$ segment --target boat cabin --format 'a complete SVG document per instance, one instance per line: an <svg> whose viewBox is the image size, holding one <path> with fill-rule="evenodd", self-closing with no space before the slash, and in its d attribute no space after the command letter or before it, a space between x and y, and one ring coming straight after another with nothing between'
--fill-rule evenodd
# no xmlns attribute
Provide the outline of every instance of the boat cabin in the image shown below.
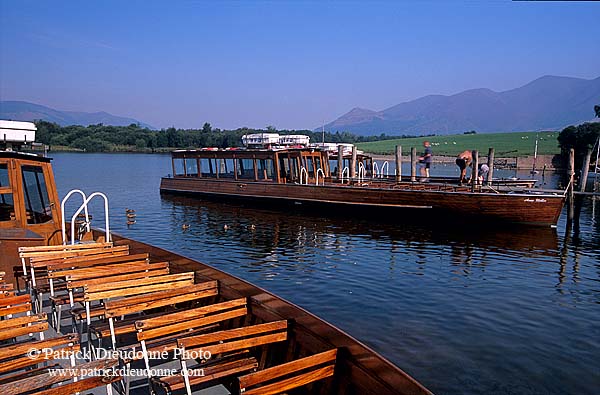
<svg viewBox="0 0 600 395"><path fill-rule="evenodd" d="M36 155L6 151L0 151L0 231L4 229L18 229L27 230L41 236L44 240L44 244L59 244L61 235L60 204L54 180L50 159Z"/></svg>
<svg viewBox="0 0 600 395"><path fill-rule="evenodd" d="M314 182L318 173L320 179L330 177L328 153L318 150L305 148L291 149L264 150L242 149L227 149L177 150L172 153L172 168L174 177L196 177L229 180L242 180L246 182L301 183Z"/></svg>

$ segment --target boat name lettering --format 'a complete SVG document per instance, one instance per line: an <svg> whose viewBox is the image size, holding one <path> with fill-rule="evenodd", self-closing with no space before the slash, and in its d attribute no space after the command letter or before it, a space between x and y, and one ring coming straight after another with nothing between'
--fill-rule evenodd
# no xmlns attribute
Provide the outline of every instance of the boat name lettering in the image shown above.
<svg viewBox="0 0 600 395"><path fill-rule="evenodd" d="M527 198L523 200L526 202L530 202L541 203L545 203L548 201L545 199L539 199L541 198L531 199Z"/></svg>

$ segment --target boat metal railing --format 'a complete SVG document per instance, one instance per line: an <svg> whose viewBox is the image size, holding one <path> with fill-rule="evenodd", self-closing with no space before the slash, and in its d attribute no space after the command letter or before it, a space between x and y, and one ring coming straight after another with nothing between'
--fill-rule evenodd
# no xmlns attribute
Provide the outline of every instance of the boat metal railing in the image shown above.
<svg viewBox="0 0 600 395"><path fill-rule="evenodd" d="M342 170L341 177L341 182L343 185L344 181L344 175L346 174L348 181L349 184L350 182L349 169L350 168L346 167Z"/></svg>
<svg viewBox="0 0 600 395"><path fill-rule="evenodd" d="M385 175L387 179L389 176L389 162L387 161L385 161L381 167L380 172L380 178L383 178L384 173L383 171L385 167L386 171Z"/></svg>
<svg viewBox="0 0 600 395"><path fill-rule="evenodd" d="M308 184L308 173L305 167L301 167L300 172L300 185L304 185ZM303 175L305 175L304 181L306 181L303 184Z"/></svg>
<svg viewBox="0 0 600 395"><path fill-rule="evenodd" d="M358 182L361 183L364 181L365 175L365 167L362 162L361 164L360 162L358 170Z"/></svg>
<svg viewBox="0 0 600 395"><path fill-rule="evenodd" d="M66 228L65 205L72 195L76 193L80 194L82 197L82 202L85 202L87 198L86 194L82 191L78 189L74 189L69 191L66 196L62 199L61 204L61 225L63 245L67 245ZM84 224L88 232L91 230L91 226L87 204L85 204L84 207L85 220Z"/></svg>
<svg viewBox="0 0 600 395"><path fill-rule="evenodd" d="M319 184L319 174L323 175L322 176L323 184L324 186L325 180L325 176L324 172L320 167L316 172L316 176L315 185L318 186Z"/></svg>
<svg viewBox="0 0 600 395"><path fill-rule="evenodd" d="M372 168L372 172L373 178L376 178L378 176L379 170L379 166L377 162L375 161L373 161Z"/></svg>
<svg viewBox="0 0 600 395"><path fill-rule="evenodd" d="M109 208L108 199L104 193L98 192L94 192L85 199L82 204L72 217L71 220L71 244L74 245L75 243L75 220L84 209L87 213L87 207L90 201L96 197L100 197L104 200L105 222L105 242L111 242L109 219ZM63 239L63 244L66 244L64 240ZM63 233L64 231L64 223L63 225ZM88 225L88 231L89 229L89 223Z"/></svg>

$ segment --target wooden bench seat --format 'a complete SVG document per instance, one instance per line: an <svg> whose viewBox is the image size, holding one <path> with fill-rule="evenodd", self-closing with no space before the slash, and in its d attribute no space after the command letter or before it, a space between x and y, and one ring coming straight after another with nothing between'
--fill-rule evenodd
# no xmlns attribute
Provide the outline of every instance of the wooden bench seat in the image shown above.
<svg viewBox="0 0 600 395"><path fill-rule="evenodd" d="M174 274L117 282L108 282L96 284L88 284L84 286L84 296L83 300L85 307L82 309L72 309L70 312L73 322L73 326L77 326L77 321L87 322L88 328L91 323L91 318L104 315L104 305L101 301L105 302L112 299L145 294L191 286L194 284L194 272L188 272L186 273ZM91 304L95 302L99 304L95 306Z"/></svg>
<svg viewBox="0 0 600 395"><path fill-rule="evenodd" d="M122 256L129 255L129 245L113 247L112 243L91 243L72 246L53 246L31 247L19 247L19 253L22 263L23 274L26 280L27 286L35 291L32 292L36 302L34 305L37 311L42 311L42 306L43 294L50 292L54 296L54 285L52 280L48 275L47 269L48 265L69 261L74 262L95 257Z"/></svg>
<svg viewBox="0 0 600 395"><path fill-rule="evenodd" d="M64 336L43 340L33 341L0 347L0 374L4 376L9 372L13 372L27 368L34 367L41 364L45 364L53 360L55 356L60 355L72 356L80 350L80 343L78 334L69 334ZM71 357L71 363L74 364L74 357ZM17 377L19 373L13 375L13 379Z"/></svg>
<svg viewBox="0 0 600 395"><path fill-rule="evenodd" d="M129 320L121 321L115 321L120 317L126 317L135 314L139 314L150 310L163 308L183 303L196 302L206 298L213 297L218 295L218 281L210 281L189 286L127 297L121 299L108 301L104 303L104 316L109 320L108 325L102 325L90 326L88 332L88 339L92 339L92 333L98 340L99 346L103 337L110 335L113 349L116 349L116 337L129 333L135 333L136 329L134 325L134 321Z"/></svg>
<svg viewBox="0 0 600 395"><path fill-rule="evenodd" d="M0 299L0 317L4 317L9 318L13 315L23 313L30 313L32 310L32 304L30 295L26 294L27 295L14 295L5 297Z"/></svg>
<svg viewBox="0 0 600 395"><path fill-rule="evenodd" d="M0 341L4 340L15 339L20 336L38 333L43 341L43 332L49 328L46 312L41 314L29 315L7 319L0 321ZM23 295L28 297L30 295Z"/></svg>
<svg viewBox="0 0 600 395"><path fill-rule="evenodd" d="M60 332L62 316L62 306L68 304L72 307L77 303L84 303L84 294L83 288L87 285L93 285L110 282L119 282L151 277L160 276L169 274L169 266L168 262L162 262L150 263L146 254L140 254L146 256L141 259L134 259L134 260L119 258L111 260L110 263L102 262L101 265L88 266L90 262L86 262L86 267L74 267L67 269L60 268L56 269L48 267L49 275L55 279L63 279L66 283L66 293L61 294L50 297L54 327Z"/></svg>
<svg viewBox="0 0 600 395"><path fill-rule="evenodd" d="M192 394L192 388L199 385L205 385L209 383L217 383L220 379L258 368L259 364L256 358L248 353L257 348L261 348L263 353L267 351L264 346L288 340L288 323L284 320L272 322L180 338L176 343L180 351L179 358L181 366L181 374L163 377L152 377L151 384L156 387L160 387L169 393L182 386L182 380L188 394ZM196 367L188 368L188 363L185 357L200 351L204 354L208 353L212 356L210 360L202 362ZM202 374L189 374L197 370ZM235 364L236 360L239 364Z"/></svg>
<svg viewBox="0 0 600 395"><path fill-rule="evenodd" d="M70 395L103 386L107 386L107 392L112 393L112 383L122 380L120 376L111 374L112 370L119 362L115 359L102 359L89 362L66 369L61 369L60 374L50 372L50 368L46 368L44 372L0 385L0 393L7 395L29 394L34 395ZM105 375L91 376L86 375L90 370L105 371ZM79 378L76 382L73 380ZM55 367L51 369L59 369Z"/></svg>
<svg viewBox="0 0 600 395"><path fill-rule="evenodd" d="M317 381L333 376L336 359L337 349L327 351L272 367L247 374L238 378L239 386L239 392L248 395L272 395L284 393L292 389L304 386Z"/></svg>

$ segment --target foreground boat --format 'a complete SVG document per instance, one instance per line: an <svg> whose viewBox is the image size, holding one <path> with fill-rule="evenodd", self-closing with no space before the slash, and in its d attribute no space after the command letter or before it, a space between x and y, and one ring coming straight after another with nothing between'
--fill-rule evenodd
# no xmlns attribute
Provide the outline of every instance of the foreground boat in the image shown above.
<svg viewBox="0 0 600 395"><path fill-rule="evenodd" d="M247 282L201 263L153 246L110 233L107 213L104 230L92 230L86 204L95 197L105 198L100 194L87 195L80 191L71 191L62 203L58 199L49 159L27 154L0 151L0 261L2 296L0 300L0 342L0 392L10 394L68 394L103 388L109 393L191 393L196 390L214 387L229 393L264 394L291 393L322 394L431 394L428 390L396 366L347 334L297 306ZM62 209L67 198L80 195L83 202L71 218L70 227ZM159 363L179 361L174 373L154 373ZM136 366L146 367L146 377L129 377ZM95 351L96 358L81 359L80 350ZM103 349L118 351L117 355L97 353ZM72 324L65 324L65 315L70 316ZM185 350L202 352L198 354L184 354Z"/></svg>
<svg viewBox="0 0 600 395"><path fill-rule="evenodd" d="M315 148L270 147L265 149L257 148L219 150L177 150L172 153L172 175L161 179L160 191L166 193L181 193L226 198L244 199L254 202L315 205L327 207L351 207L355 212L370 208L382 209L391 214L416 213L437 218L458 217L471 219L476 221L518 223L546 226L556 225L565 201L564 194L553 191L529 190L530 182L525 183L525 189L509 183L469 186L433 179L429 182L403 181L383 177L381 173L373 169L372 160L366 156L359 157L353 164L348 159L331 161L332 156L326 151ZM337 170L330 171L337 164Z"/></svg>

